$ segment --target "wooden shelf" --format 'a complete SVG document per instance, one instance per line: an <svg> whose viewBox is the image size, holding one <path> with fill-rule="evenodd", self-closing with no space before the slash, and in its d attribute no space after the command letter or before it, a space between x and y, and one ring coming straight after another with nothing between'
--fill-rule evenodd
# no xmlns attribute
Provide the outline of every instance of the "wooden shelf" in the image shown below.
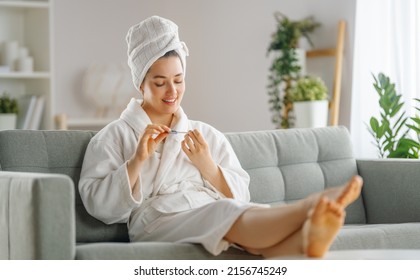
<svg viewBox="0 0 420 280"><path fill-rule="evenodd" d="M2 1L0 0L0 7L4 7L21 8L49 8L49 2L47 1Z"/></svg>
<svg viewBox="0 0 420 280"><path fill-rule="evenodd" d="M49 8L49 2L47 1L2 1L0 0L0 7L22 8Z"/></svg>
<svg viewBox="0 0 420 280"><path fill-rule="evenodd" d="M0 80L1 78L6 79L46 79L50 78L50 73L48 72L29 72L31 73L25 72L9 72L5 73L0 73Z"/></svg>
<svg viewBox="0 0 420 280"><path fill-rule="evenodd" d="M331 48L327 49L311 50L306 52L306 57L311 58L319 57L332 56L336 56L337 50L334 48Z"/></svg>
<svg viewBox="0 0 420 280"><path fill-rule="evenodd" d="M89 127L96 126L94 127L104 126L116 119L98 118L69 118L67 124L70 127Z"/></svg>

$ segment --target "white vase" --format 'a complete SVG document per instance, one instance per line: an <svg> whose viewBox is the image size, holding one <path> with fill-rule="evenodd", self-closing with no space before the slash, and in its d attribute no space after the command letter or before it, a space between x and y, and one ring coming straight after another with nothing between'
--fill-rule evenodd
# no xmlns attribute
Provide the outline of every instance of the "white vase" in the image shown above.
<svg viewBox="0 0 420 280"><path fill-rule="evenodd" d="M309 101L293 102L293 109L295 117L294 126L296 128L306 128L323 127L327 126L328 116L328 100L322 100L318 101Z"/></svg>
<svg viewBox="0 0 420 280"><path fill-rule="evenodd" d="M11 72L15 70L15 61L18 57L19 46L17 41L8 41L10 42L5 42L3 45L3 64L8 66Z"/></svg>
<svg viewBox="0 0 420 280"><path fill-rule="evenodd" d="M7 130L16 129L16 126L17 114L7 113L6 114L0 113L0 130Z"/></svg>

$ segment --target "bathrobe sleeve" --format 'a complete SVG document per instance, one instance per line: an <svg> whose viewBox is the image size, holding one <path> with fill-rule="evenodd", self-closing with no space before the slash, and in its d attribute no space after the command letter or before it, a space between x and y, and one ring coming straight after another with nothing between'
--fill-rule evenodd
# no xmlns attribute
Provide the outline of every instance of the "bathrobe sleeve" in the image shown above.
<svg viewBox="0 0 420 280"><path fill-rule="evenodd" d="M231 145L223 133L213 129L213 135L210 135L207 141L210 147L213 159L219 167L222 172L227 183L233 195L233 198L244 202L250 202L250 197L249 186L250 178L248 174L242 167Z"/></svg>
<svg viewBox="0 0 420 280"><path fill-rule="evenodd" d="M136 200L132 194L125 160L123 154L122 148L114 142L97 139L94 137L89 144L86 151L79 183L79 189L81 197L86 209L91 215L107 224L122 222L127 222L133 208L138 207L141 202Z"/></svg>

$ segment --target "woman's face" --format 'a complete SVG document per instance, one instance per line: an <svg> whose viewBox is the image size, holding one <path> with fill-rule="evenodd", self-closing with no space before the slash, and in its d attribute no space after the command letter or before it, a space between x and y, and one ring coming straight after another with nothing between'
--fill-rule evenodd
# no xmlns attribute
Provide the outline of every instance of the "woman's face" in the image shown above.
<svg viewBox="0 0 420 280"><path fill-rule="evenodd" d="M161 117L166 114L172 114L177 111L181 103L185 89L184 75L182 65L178 56L170 56L158 59L151 67L146 75L144 80L140 87L140 89L143 94L143 108L151 118L156 117Z"/></svg>

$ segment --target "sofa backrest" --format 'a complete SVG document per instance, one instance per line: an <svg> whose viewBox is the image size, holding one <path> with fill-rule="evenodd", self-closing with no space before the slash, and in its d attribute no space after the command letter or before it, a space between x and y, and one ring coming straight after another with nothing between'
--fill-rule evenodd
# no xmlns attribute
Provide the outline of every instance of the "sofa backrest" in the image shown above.
<svg viewBox="0 0 420 280"><path fill-rule="evenodd" d="M76 214L76 241L82 243L104 241L128 241L128 236L126 224L106 225L88 214L81 200L78 189L78 183L84 155L87 145L95 133L88 131L48 131L26 130L11 130L9 131L0 131L0 170L9 171L56 173L65 174L71 177L74 183L76 198L75 204Z"/></svg>
<svg viewBox="0 0 420 280"><path fill-rule="evenodd" d="M310 194L332 186L342 185L357 172L356 162L353 156L349 134L345 127L328 127L327 128L279 130L233 133L227 133L226 136L231 143L243 167L251 176L250 190L252 202L278 204L291 202L305 197ZM74 183L76 198L76 241L80 243L97 242L128 241L127 229L125 224L106 225L89 215L86 211L80 198L79 192L77 187L84 155L87 145L95 133L88 131L47 131L25 130L11 130L9 131L0 131L0 170L9 171L56 173L65 174L71 177ZM346 219L346 223L365 223L365 214L362 200L360 199L348 208Z"/></svg>
<svg viewBox="0 0 420 280"><path fill-rule="evenodd" d="M243 167L251 176L250 187L251 197L254 202L273 204L271 205L289 203L301 199L315 192L321 191L327 188L345 184L352 176L358 174L356 161L353 155L350 135L347 129L341 126L307 129L296 129L261 131L232 133L225 134L231 143ZM346 223L366 223L364 201L360 198L347 209Z"/></svg>

